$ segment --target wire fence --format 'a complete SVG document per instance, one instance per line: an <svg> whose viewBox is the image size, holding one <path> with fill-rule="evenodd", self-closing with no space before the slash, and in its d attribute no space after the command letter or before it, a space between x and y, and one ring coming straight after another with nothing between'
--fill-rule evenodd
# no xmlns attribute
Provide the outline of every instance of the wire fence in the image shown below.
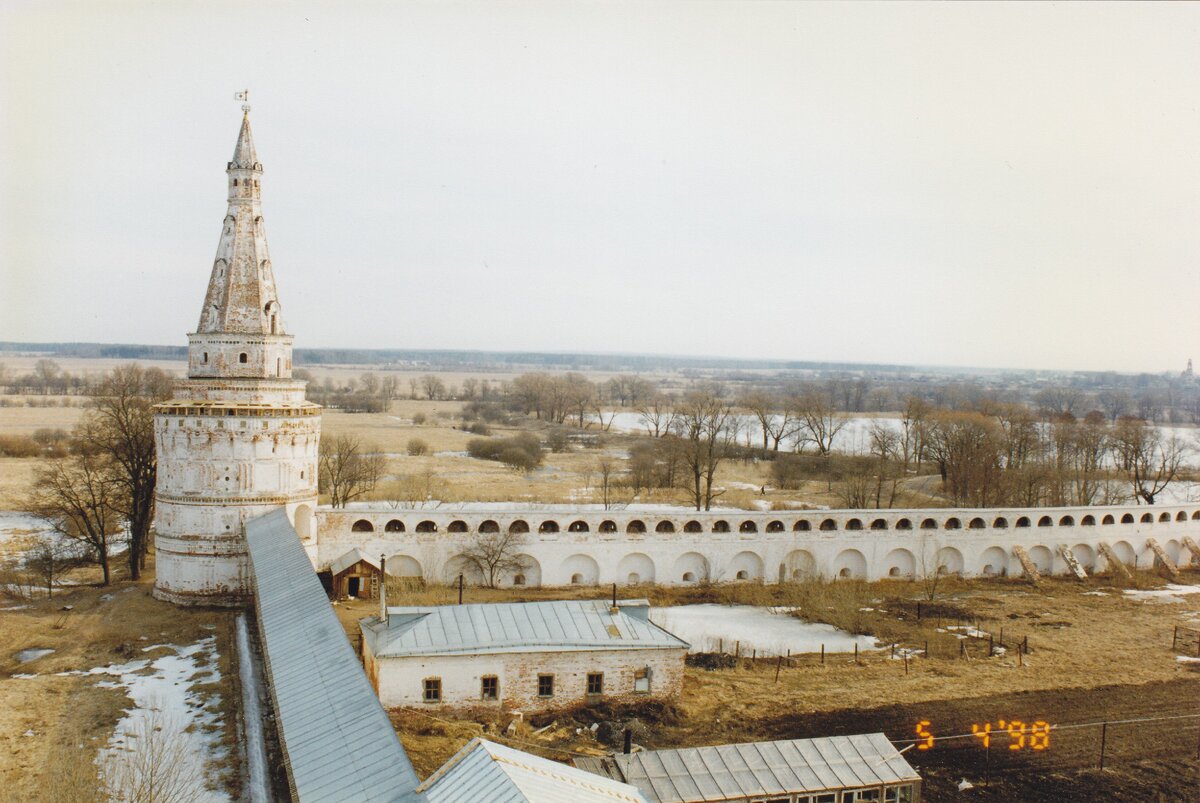
<svg viewBox="0 0 1200 803"><path fill-rule="evenodd" d="M985 783L1014 772L1049 771L1060 769L1111 768L1133 761L1180 759L1200 761L1200 713L1191 713L1069 723L1030 722L999 720L972 724L961 732L941 735L928 720L915 723L913 738L892 740L915 767L946 766Z"/></svg>

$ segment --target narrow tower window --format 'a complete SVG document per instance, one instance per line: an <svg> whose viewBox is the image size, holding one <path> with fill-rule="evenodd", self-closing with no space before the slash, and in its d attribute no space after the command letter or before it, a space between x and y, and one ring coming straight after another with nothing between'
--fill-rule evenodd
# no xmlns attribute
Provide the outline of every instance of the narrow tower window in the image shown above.
<svg viewBox="0 0 1200 803"><path fill-rule="evenodd" d="M203 352L202 358L202 362L206 364L208 363L208 354L207 352Z"/></svg>
<svg viewBox="0 0 1200 803"><path fill-rule="evenodd" d="M244 364L248 362L248 357L247 353L239 353L239 362Z"/></svg>

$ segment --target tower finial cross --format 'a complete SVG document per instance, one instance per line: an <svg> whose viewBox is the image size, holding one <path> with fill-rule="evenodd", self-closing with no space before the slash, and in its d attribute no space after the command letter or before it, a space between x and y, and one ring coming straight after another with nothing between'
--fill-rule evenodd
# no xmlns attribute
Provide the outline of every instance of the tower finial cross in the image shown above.
<svg viewBox="0 0 1200 803"><path fill-rule="evenodd" d="M249 104L249 90L247 89L242 91L235 93L234 99L243 101L243 105L242 108L243 112L247 113L251 110L251 106Z"/></svg>

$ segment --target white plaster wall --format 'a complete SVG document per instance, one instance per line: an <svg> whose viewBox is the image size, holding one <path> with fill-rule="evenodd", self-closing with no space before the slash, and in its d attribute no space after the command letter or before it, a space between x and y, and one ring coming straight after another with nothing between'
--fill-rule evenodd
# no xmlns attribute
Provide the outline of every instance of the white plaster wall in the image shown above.
<svg viewBox="0 0 1200 803"><path fill-rule="evenodd" d="M942 564L967 576L1022 573L1012 547L1022 545L1046 573L1059 574L1069 571L1059 552L1060 545L1089 559L1096 571L1106 567L1098 548L1102 542L1142 568L1154 565L1149 540L1156 539L1172 557L1186 563L1192 555L1183 545L1184 535L1200 541L1200 505L967 510L959 509L716 513L601 511L570 506L452 510L400 510L384 507L318 511L317 567L322 568L354 546L372 555L403 556L420 565L422 576L432 582L451 581L462 568L457 557L486 521L505 530L519 520L531 529L520 551L529 558L526 585L569 585L576 574L586 584L628 583L630 571L661 584L682 584L684 571L692 572L694 580L735 581L743 571L746 579L772 582L804 576L859 576L871 579L927 574ZM601 522L611 521L617 532L599 533ZM587 532L568 531L580 522L587 525ZM684 532L689 524L702 532ZM674 532L660 532L668 522ZM1026 518L1030 526L1016 526Z"/></svg>
<svg viewBox="0 0 1200 803"><path fill-rule="evenodd" d="M654 649L509 653L483 655L373 658L368 652L364 657L381 701L386 707L409 706L436 708L440 706L460 707L493 706L525 711L564 707L598 699L640 700L678 696L681 691L684 661L684 649ZM442 701L439 705L423 701L423 680L437 676L442 682ZM486 675L496 675L499 680L500 701L481 700L481 678ZM586 676L592 672L604 672L604 692L600 699L586 695ZM555 674L555 695L551 698L537 697L538 674ZM635 670L650 668L651 692L639 694L633 691Z"/></svg>
<svg viewBox="0 0 1200 803"><path fill-rule="evenodd" d="M158 472L155 525L156 563L156 596L176 602L194 604L239 604L251 592L248 559L242 527L246 521L285 506L308 544L316 543L313 516L317 500L317 464L320 416L296 414L311 408L304 406L278 405L263 415L239 414L238 401L221 404L219 391L202 380L187 384L206 401L202 407L187 408L188 398L178 398L159 406L155 419Z"/></svg>

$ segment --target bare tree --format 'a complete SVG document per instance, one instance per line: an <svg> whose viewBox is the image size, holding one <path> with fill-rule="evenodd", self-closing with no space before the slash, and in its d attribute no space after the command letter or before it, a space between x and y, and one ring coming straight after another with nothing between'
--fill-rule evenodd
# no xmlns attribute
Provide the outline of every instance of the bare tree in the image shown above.
<svg viewBox="0 0 1200 803"><path fill-rule="evenodd" d="M121 491L116 500L117 507L128 523L130 578L137 580L144 565L153 521L156 478L156 458L153 403L168 398L170 391L170 377L158 368L145 369L135 364L117 367L100 382L93 395L92 407L76 429L75 436L81 450L99 452L112 462L113 476Z"/></svg>
<svg viewBox="0 0 1200 803"><path fill-rule="evenodd" d="M662 394L656 394L644 400L637 408L639 419L647 429L648 434L656 438L667 434L673 430L676 423L677 415L671 398Z"/></svg>
<svg viewBox="0 0 1200 803"><path fill-rule="evenodd" d="M48 598L52 598L54 585L60 577L83 561L77 544L53 535L46 535L41 538L38 544L25 558L25 568L35 576L45 585Z"/></svg>
<svg viewBox="0 0 1200 803"><path fill-rule="evenodd" d="M190 803L206 798L203 757L190 751L184 728L176 718L164 712L161 704L153 705L124 733L124 745L112 749L112 754L101 764L104 787L110 801L121 803Z"/></svg>
<svg viewBox="0 0 1200 803"><path fill-rule="evenodd" d="M502 530L494 533L476 533L464 547L460 554L465 565L475 570L481 578L484 585L489 588L496 588L503 576L523 571L527 565L527 559L519 553L526 540L522 534Z"/></svg>
<svg viewBox="0 0 1200 803"><path fill-rule="evenodd" d="M762 391L754 391L742 396L738 404L749 411L758 423L762 438L762 448L778 451L782 442L793 435L798 424L791 406L780 396Z"/></svg>
<svg viewBox="0 0 1200 803"><path fill-rule="evenodd" d="M421 387L429 400L435 400L443 398L446 393L446 388L444 383L438 376L431 374L427 374L420 378Z"/></svg>
<svg viewBox="0 0 1200 803"><path fill-rule="evenodd" d="M877 458L876 467L874 502L876 508L892 508L897 494L899 478L894 470L901 452L902 438L900 432L878 420L873 420L869 428L870 452ZM886 505L884 503L884 487L890 485Z"/></svg>
<svg viewBox="0 0 1200 803"><path fill-rule="evenodd" d="M837 412L826 394L810 390L795 399L794 408L803 428L817 448L819 454L823 456L828 455L832 449L833 442L837 435L847 425L847 420Z"/></svg>
<svg viewBox="0 0 1200 803"><path fill-rule="evenodd" d="M603 506L605 510L610 510L610 494L615 467L614 460L610 457L604 456L599 459L597 466L597 471L599 475Z"/></svg>
<svg viewBox="0 0 1200 803"><path fill-rule="evenodd" d="M942 559L940 541L927 535L922 535L919 540L917 561L918 579L921 584L924 596L929 602L935 600L942 581L948 573L947 567Z"/></svg>
<svg viewBox="0 0 1200 803"><path fill-rule="evenodd" d="M329 494L332 507L344 507L347 503L373 491L385 471L386 460L376 447L364 445L356 435L340 435L332 439L322 439L320 447L318 470L320 491Z"/></svg>
<svg viewBox="0 0 1200 803"><path fill-rule="evenodd" d="M1124 418L1118 421L1112 432L1113 450L1132 487L1133 495L1140 501L1153 506L1158 495L1178 476L1188 449L1174 434L1165 438L1161 431L1143 420L1131 418Z"/></svg>
<svg viewBox="0 0 1200 803"><path fill-rule="evenodd" d="M54 460L37 472L26 507L35 515L47 521L59 534L80 544L101 569L104 586L111 581L109 558L113 546L121 540L120 486L109 461L98 454L81 453L68 458Z"/></svg>
<svg viewBox="0 0 1200 803"><path fill-rule="evenodd" d="M732 405L722 397L720 389L714 386L706 386L689 392L677 406L675 412L679 433L682 461L687 470L687 490L697 510L709 510L714 500L724 492L715 489L714 482L716 470L727 452L734 435Z"/></svg>

